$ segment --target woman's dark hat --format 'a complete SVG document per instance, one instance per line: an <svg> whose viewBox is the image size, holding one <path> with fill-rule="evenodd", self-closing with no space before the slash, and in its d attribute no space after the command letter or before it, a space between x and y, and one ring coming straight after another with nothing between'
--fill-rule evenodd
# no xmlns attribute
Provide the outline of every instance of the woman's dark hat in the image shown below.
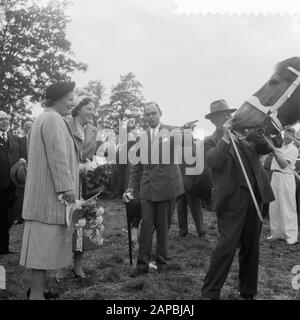
<svg viewBox="0 0 300 320"><path fill-rule="evenodd" d="M27 166L26 162L20 160L14 164L11 169L10 174L11 179L14 185L19 188L24 188L26 180L27 170Z"/></svg>
<svg viewBox="0 0 300 320"><path fill-rule="evenodd" d="M46 99L48 99L54 101L61 99L63 97L73 90L75 86L75 82L59 81L60 82L56 82L49 86L46 90L46 95L45 93Z"/></svg>
<svg viewBox="0 0 300 320"><path fill-rule="evenodd" d="M218 113L223 112L232 113L236 111L238 109L233 109L229 108L229 107L226 101L222 99L221 100L217 100L211 103L210 106L210 110L211 112L206 115L205 118L208 119L209 119L214 115Z"/></svg>

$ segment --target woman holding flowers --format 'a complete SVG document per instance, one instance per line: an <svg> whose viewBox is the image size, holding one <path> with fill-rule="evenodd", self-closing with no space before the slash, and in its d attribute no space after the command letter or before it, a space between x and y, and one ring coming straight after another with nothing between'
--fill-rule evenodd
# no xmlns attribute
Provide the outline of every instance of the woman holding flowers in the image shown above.
<svg viewBox="0 0 300 320"><path fill-rule="evenodd" d="M80 196L83 200L87 199L88 193L88 188L84 178L88 171L93 170L91 162L93 155L95 155L97 147L96 136L97 132L95 127L93 125L93 118L95 111L95 105L89 97L83 97L72 111L69 123L79 153L80 189ZM99 245L101 241L98 228L102 222L102 216L96 219L96 215L89 215L88 219L85 218L87 211L85 208L79 215L75 215L74 225L75 229L73 235L73 267L72 271L75 277L85 278L85 274L82 267L82 263L83 253L85 249L83 240L85 236L93 235L97 231ZM64 270L59 270L56 275L57 282L64 278L65 274Z"/></svg>

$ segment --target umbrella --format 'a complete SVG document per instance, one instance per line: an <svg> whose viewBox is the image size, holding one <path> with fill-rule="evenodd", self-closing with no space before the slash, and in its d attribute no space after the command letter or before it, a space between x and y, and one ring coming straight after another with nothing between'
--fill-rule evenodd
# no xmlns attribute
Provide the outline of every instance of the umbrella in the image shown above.
<svg viewBox="0 0 300 320"><path fill-rule="evenodd" d="M132 267L132 239L131 228L132 220L141 217L141 208L140 203L135 199L133 199L126 203L126 215L127 219L128 237L128 244L129 254L130 264Z"/></svg>

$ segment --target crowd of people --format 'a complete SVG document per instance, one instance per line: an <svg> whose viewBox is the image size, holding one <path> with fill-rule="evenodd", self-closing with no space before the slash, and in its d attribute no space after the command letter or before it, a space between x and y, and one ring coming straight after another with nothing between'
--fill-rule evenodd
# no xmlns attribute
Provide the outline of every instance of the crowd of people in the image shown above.
<svg viewBox="0 0 300 320"><path fill-rule="evenodd" d="M10 118L7 113L0 111L0 255L9 254L9 230L14 223L24 223L24 229L20 264L31 271L31 283L26 295L31 301L55 298L56 294L45 289L47 270L56 270L56 281L65 277L66 268L72 265L72 271L75 277L84 278L85 274L82 265L84 250L77 251L75 237L66 224L66 203L73 203L80 199L87 199L89 190L82 175L92 169L90 161L98 149L97 130L93 123L95 106L91 98L83 97L76 106L74 100L75 82L56 82L45 90L45 110L34 122L29 121L24 124L24 137L18 138L9 132ZM289 246L298 242L297 196L300 183L298 160L299 146L295 129L289 128L277 136L270 140L250 129L244 137L238 135L232 136L231 116L237 109L230 108L225 100L217 100L210 104L210 112L205 116L215 127L215 132L204 140L204 159L212 180L211 204L217 218L218 238L202 288L202 299L219 299L221 290L227 277L236 252L239 247L239 279L241 299L254 299L257 294L259 256L259 246L262 224L256 204L262 209L263 204L268 208L271 234L268 241L285 240ZM168 271L168 234L174 210L177 204L179 233L182 238L188 234L187 213L190 208L199 238L206 236L203 218L201 199L190 192L185 182L185 164L178 165L173 151L168 164L162 163L159 156L159 163L139 163L122 167L125 171L129 170L128 187L124 194L125 201L137 200L141 211L138 254L136 266L130 273L131 278L148 274L151 260L153 234L156 233L156 265L158 273ZM156 142L160 149L163 143L160 134L164 130L171 131L174 127L161 123L162 111L157 103L149 102L144 105L144 117L149 126L144 133L151 151ZM181 144L175 144L175 138L171 137L170 148L181 148ZM182 136L188 133L178 129L178 134ZM232 139L236 141L237 151L233 148Z"/></svg>

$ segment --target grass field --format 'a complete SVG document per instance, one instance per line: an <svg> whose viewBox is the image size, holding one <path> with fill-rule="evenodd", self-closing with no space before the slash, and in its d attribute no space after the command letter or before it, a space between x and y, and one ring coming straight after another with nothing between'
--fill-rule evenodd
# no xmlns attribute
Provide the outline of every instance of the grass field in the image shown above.
<svg viewBox="0 0 300 320"><path fill-rule="evenodd" d="M184 238L179 237L178 232L176 214L174 214L173 221L170 231L169 253L170 261L170 270L164 274L157 274L154 269L147 275L133 279L129 277L130 268L128 254L127 233L121 230L126 226L124 205L118 200L104 200L103 205L105 209L104 219L105 229L105 241L103 246L98 250L86 252L84 262L84 268L87 275L87 279L74 279L69 271L69 277L59 284L54 281L54 273L49 273L49 287L60 293L61 299L70 300L93 300L128 299L132 300L145 299L172 299L181 300L186 299L199 300L204 277L209 265L210 255L215 245L217 232L214 223L214 214L206 210L204 212L204 218L207 234L205 238L201 239L196 234L192 219L189 214L189 234ZM275 300L282 299L297 299L297 293L292 287L291 282L293 276L291 272L294 265L300 265L300 244L289 246L283 242L270 243L263 240L269 235L269 223L264 221L261 248L259 278L259 286L257 299ZM30 272L19 265L19 254L21 246L23 226L14 226L11 231L11 248L17 254L0 257L0 264L6 268L7 280L7 290L0 290L0 299L25 299L25 292L29 284ZM231 300L238 296L237 288L238 270L237 258L236 257L222 292L222 299ZM134 258L138 255L135 249Z"/></svg>

